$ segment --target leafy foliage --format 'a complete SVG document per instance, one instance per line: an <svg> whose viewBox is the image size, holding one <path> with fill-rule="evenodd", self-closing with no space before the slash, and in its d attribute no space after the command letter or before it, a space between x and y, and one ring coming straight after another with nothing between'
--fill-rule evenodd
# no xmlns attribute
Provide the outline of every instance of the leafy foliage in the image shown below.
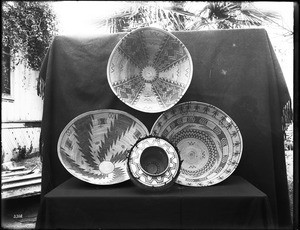
<svg viewBox="0 0 300 230"><path fill-rule="evenodd" d="M177 12L173 10L171 5L167 2L158 2L152 1L150 2L134 2L129 4L125 6L122 12L116 12L113 17L105 18L99 21L99 27L105 26L109 27L111 33L120 32L128 32L140 27L150 26L156 23L160 27L166 30L181 30L185 28L183 23L185 19L184 17L185 15Z"/></svg>
<svg viewBox="0 0 300 230"><path fill-rule="evenodd" d="M117 12L112 18L105 18L99 22L99 26L105 26L109 27L111 32L129 32L136 28L154 25L168 31L190 30L213 29L230 29L264 25L264 23L276 23L275 21L279 19L279 15L273 12L259 10L255 8L251 2L226 2L222 1L210 2L195 2L176 1L172 2L135 2L132 4L125 6L122 12Z"/></svg>
<svg viewBox="0 0 300 230"><path fill-rule="evenodd" d="M9 55L14 57L15 64L11 66L11 68L23 61L30 68L34 70L39 70L43 59L50 44L53 38L57 33L56 17L50 6L47 2L41 2L17 1L7 2L5 1L2 5L2 43L3 47L2 52L2 56L4 51L9 49Z"/></svg>
<svg viewBox="0 0 300 230"><path fill-rule="evenodd" d="M190 22L187 27L194 30L197 29L231 29L247 27L256 26L260 26L266 23L272 22L280 17L275 13L266 11L264 12L255 8L252 3L244 2L209 2L200 11L196 11L195 16L201 18L201 23L199 23L199 20L189 20Z"/></svg>
<svg viewBox="0 0 300 230"><path fill-rule="evenodd" d="M23 147L18 144L18 147L13 149L13 151L15 154L11 160L17 162L21 161L22 160L26 159L27 156L32 152L33 148L32 141L31 144L29 148L28 148L24 145Z"/></svg>

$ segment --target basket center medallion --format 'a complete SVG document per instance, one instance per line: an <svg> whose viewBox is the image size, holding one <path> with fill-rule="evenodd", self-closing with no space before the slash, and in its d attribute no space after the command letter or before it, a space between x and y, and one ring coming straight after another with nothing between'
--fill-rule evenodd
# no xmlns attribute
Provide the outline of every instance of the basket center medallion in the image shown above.
<svg viewBox="0 0 300 230"><path fill-rule="evenodd" d="M114 168L115 168L113 163L109 161L105 161L101 162L99 166L99 170L104 174L108 174L112 172L113 172Z"/></svg>
<svg viewBox="0 0 300 230"><path fill-rule="evenodd" d="M151 66L146 66L142 71L142 76L146 82L152 82L157 76L157 72L155 68Z"/></svg>

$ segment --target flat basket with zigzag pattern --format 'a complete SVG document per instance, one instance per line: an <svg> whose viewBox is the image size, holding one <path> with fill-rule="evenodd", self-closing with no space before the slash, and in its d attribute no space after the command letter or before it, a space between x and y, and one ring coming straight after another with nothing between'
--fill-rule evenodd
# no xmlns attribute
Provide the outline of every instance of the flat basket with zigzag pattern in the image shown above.
<svg viewBox="0 0 300 230"><path fill-rule="evenodd" d="M101 185L108 185L120 183L129 179L127 168L127 158L130 150L137 140L148 135L148 131L141 121L127 113L119 110L104 109L100 110L87 112L78 116L68 123L60 135L57 146L58 156L62 164L69 173L81 180L92 184Z"/></svg>

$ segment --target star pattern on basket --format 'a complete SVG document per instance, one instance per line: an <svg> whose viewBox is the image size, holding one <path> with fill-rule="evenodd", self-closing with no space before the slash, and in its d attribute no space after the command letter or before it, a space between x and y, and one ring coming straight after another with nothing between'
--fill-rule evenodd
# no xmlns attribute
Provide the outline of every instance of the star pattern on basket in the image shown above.
<svg viewBox="0 0 300 230"><path fill-rule="evenodd" d="M128 105L138 110L146 112L158 112L163 111L173 106L182 97L190 83L192 71L192 63L188 51L181 41L174 36L164 31L156 29L143 28L124 36L112 53L108 66L108 78L111 88L118 98ZM151 89L145 85L151 83ZM149 94L150 91L151 95L144 97L143 94Z"/></svg>
<svg viewBox="0 0 300 230"><path fill-rule="evenodd" d="M207 162L203 161L199 165L201 173L198 168L191 167L185 168L181 167L181 171L177 180L176 183L190 186L209 186L220 182L230 176L237 167L241 158L243 145L241 134L238 127L230 117L221 110L214 106L206 103L191 101L179 104L173 107L169 110L163 113L156 121L151 130L151 134L169 139L171 143L178 147L180 152L185 145L177 146L180 141L179 134L184 133L186 134L188 146L191 152L196 150L189 145L194 142L193 138L197 138L195 135L188 134L188 130L199 130L207 134L210 139L214 144L216 152L216 157L215 164L210 168L214 174L210 175L209 167L204 167ZM211 152L206 136L198 136L199 141L200 139L203 144L203 148L210 149L209 152ZM199 170L200 174L195 176L191 172ZM187 159L192 162L194 161L191 154ZM198 162L196 158L194 162Z"/></svg>

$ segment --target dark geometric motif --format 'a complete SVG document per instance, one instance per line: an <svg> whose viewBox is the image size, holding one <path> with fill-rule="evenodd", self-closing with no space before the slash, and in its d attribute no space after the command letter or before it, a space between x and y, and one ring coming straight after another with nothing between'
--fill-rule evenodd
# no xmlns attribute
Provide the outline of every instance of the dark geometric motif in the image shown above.
<svg viewBox="0 0 300 230"><path fill-rule="evenodd" d="M206 114L210 111L210 110L209 106L205 106L203 109L203 113Z"/></svg>
<svg viewBox="0 0 300 230"><path fill-rule="evenodd" d="M201 112L201 106L198 104L196 104L195 107L195 111L200 112Z"/></svg>
<svg viewBox="0 0 300 230"><path fill-rule="evenodd" d="M115 70L115 65L112 61L110 67L110 71L112 74Z"/></svg>
<svg viewBox="0 0 300 230"><path fill-rule="evenodd" d="M112 181L116 181L117 180L121 181L121 178L125 175L127 174L123 171L125 170L119 167L115 167L113 173L113 177Z"/></svg>
<svg viewBox="0 0 300 230"><path fill-rule="evenodd" d="M100 161L102 161L106 158L107 154L107 153L110 149L116 142L118 140L124 136L136 123L133 120L122 114L119 114L117 119L116 119L112 122L110 127L108 128L107 132L104 136L104 140L102 140L100 146L99 145L98 155L100 159ZM112 159L120 161L125 161L127 156L127 151L123 151L118 155L120 156L112 156Z"/></svg>
<svg viewBox="0 0 300 230"><path fill-rule="evenodd" d="M86 177L93 179L103 179L107 177L107 174L96 175L96 174L91 173L88 171L79 167L79 165L69 156L65 150L61 147L60 150L60 155L62 159L62 162L68 162L70 165L69 169L73 170L76 174L83 175Z"/></svg>
<svg viewBox="0 0 300 230"><path fill-rule="evenodd" d="M124 162L127 158L128 155L128 151L127 150L123 150L123 151L118 152L113 155L110 160L110 162L112 162L114 164L120 162Z"/></svg>
<svg viewBox="0 0 300 230"><path fill-rule="evenodd" d="M154 66L160 71L164 70L170 67L178 62L187 58L187 55L183 45L179 40L170 36L166 36L164 41L161 46L154 61Z"/></svg>
<svg viewBox="0 0 300 230"><path fill-rule="evenodd" d="M147 53L149 57L148 63L149 63L153 64L156 53L157 55L157 50L156 50L163 41L163 37L167 36L169 36L164 33L159 31L153 30L149 30L149 34L148 31L146 31L144 32L148 34L146 35L145 36L145 45L147 52Z"/></svg>
<svg viewBox="0 0 300 230"><path fill-rule="evenodd" d="M180 107L181 111L181 114L187 114L191 109L189 102L188 104L184 105Z"/></svg>
<svg viewBox="0 0 300 230"><path fill-rule="evenodd" d="M236 131L232 131L234 132L230 133L231 138L232 137L236 137L238 134L238 132Z"/></svg>
<svg viewBox="0 0 300 230"><path fill-rule="evenodd" d="M222 148L223 147L228 145L228 141L223 131L217 126L215 126L213 130L213 131L217 136L221 143Z"/></svg>
<svg viewBox="0 0 300 230"><path fill-rule="evenodd" d="M164 130L161 136L165 138L167 137L168 133L168 131L166 130Z"/></svg>
<svg viewBox="0 0 300 230"><path fill-rule="evenodd" d="M136 139L139 139L141 136L142 135L140 131L138 130L137 129L134 133L134 137L135 135Z"/></svg>
<svg viewBox="0 0 300 230"><path fill-rule="evenodd" d="M155 94L159 103L167 107L175 103L174 102L175 100L176 102L182 93L184 89L184 86L161 78L157 78L152 84L152 87Z"/></svg>
<svg viewBox="0 0 300 230"><path fill-rule="evenodd" d="M100 127L105 124L107 123L107 118L100 118L98 119L97 120L98 124Z"/></svg>
<svg viewBox="0 0 300 230"><path fill-rule="evenodd" d="M212 112L212 117L216 118L219 113L218 110L216 110Z"/></svg>
<svg viewBox="0 0 300 230"><path fill-rule="evenodd" d="M140 75L134 75L132 76L131 76L123 80L113 82L112 85L114 87L120 86L126 84L124 85L129 84L134 84L139 81L141 81L140 79Z"/></svg>
<svg viewBox="0 0 300 230"><path fill-rule="evenodd" d="M219 173L223 168L222 167L218 167L215 171L215 173Z"/></svg>
<svg viewBox="0 0 300 230"><path fill-rule="evenodd" d="M235 150L233 154L234 154L235 157L239 156L240 152L241 151Z"/></svg>
<svg viewBox="0 0 300 230"><path fill-rule="evenodd" d="M92 169L97 170L99 169L99 167L94 160L92 151L90 151L92 147L91 144L91 139L93 123L93 115L89 115L87 116L77 120L74 122L74 126L76 141L79 147L79 151L83 154L81 154L83 158L84 158L86 162Z"/></svg>
<svg viewBox="0 0 300 230"><path fill-rule="evenodd" d="M221 162L224 163L225 166L225 162L226 163L229 156L228 155L224 155L222 158Z"/></svg>
<svg viewBox="0 0 300 230"><path fill-rule="evenodd" d="M228 169L224 172L227 174L229 174L233 171L229 169Z"/></svg>
<svg viewBox="0 0 300 230"><path fill-rule="evenodd" d="M204 132L200 130L197 130L191 129L189 130L183 130L179 132L170 139L170 142L174 145L178 147L178 143L182 140L188 138L194 138L199 140L203 142L208 149L209 151L209 155L208 162L200 169L196 171L191 171L181 168L182 173L190 176L197 177L201 176L205 173L213 166L217 159L218 155L216 147L209 135L208 135ZM181 151L180 154L182 154Z"/></svg>
<svg viewBox="0 0 300 230"><path fill-rule="evenodd" d="M232 122L228 122L227 126L226 127L227 130L231 129L233 126Z"/></svg>
<svg viewBox="0 0 300 230"><path fill-rule="evenodd" d="M182 117L175 120L176 124L176 126L179 126L183 124L183 118Z"/></svg>
<svg viewBox="0 0 300 230"><path fill-rule="evenodd" d="M224 138L223 136L222 138L222 135L218 136L220 140L222 148L223 147L228 146L228 142L227 139L223 133Z"/></svg>
<svg viewBox="0 0 300 230"><path fill-rule="evenodd" d="M196 119L195 120L195 116L188 116L187 118L187 122L190 123L194 123Z"/></svg>
<svg viewBox="0 0 300 230"><path fill-rule="evenodd" d="M146 51L144 38L143 37L143 33L139 32L135 33L130 33L125 37L127 38L122 39L121 43L118 48L120 49L122 53L124 53L132 59L138 66L142 68L147 65L148 56Z"/></svg>
<svg viewBox="0 0 300 230"><path fill-rule="evenodd" d="M136 60L134 60L131 56L124 52L124 50L123 50L119 47L118 46L117 52L124 57L125 57L125 59L129 61L131 64L137 68L141 69L143 66L140 65L140 63L137 63ZM118 67L112 62L114 61L111 61L110 68L110 73L115 73L113 72L117 69L114 68ZM121 71L121 68L120 69Z"/></svg>
<svg viewBox="0 0 300 230"><path fill-rule="evenodd" d="M241 145L241 142L237 141L232 144L234 145L232 146L237 147Z"/></svg>
<svg viewBox="0 0 300 230"><path fill-rule="evenodd" d="M112 85L115 91L116 92L117 92L120 98L130 104L133 104L138 98L145 85L143 79L140 77L136 76L128 80L112 83L114 84Z"/></svg>
<svg viewBox="0 0 300 230"><path fill-rule="evenodd" d="M170 123L169 126L172 131L176 126L176 121L174 121Z"/></svg>
<svg viewBox="0 0 300 230"><path fill-rule="evenodd" d="M206 126L208 121L206 118L200 117L196 117L196 121L195 122L202 125Z"/></svg>
<svg viewBox="0 0 300 230"><path fill-rule="evenodd" d="M74 149L73 148L73 143L72 142L68 137L65 143L65 147L66 147L70 150Z"/></svg>
<svg viewBox="0 0 300 230"><path fill-rule="evenodd" d="M221 127L225 127L225 125L224 124L226 120L226 116L223 115L220 120L219 123L219 124Z"/></svg>
<svg viewBox="0 0 300 230"><path fill-rule="evenodd" d="M215 126L213 130L213 131L217 136L221 134L222 133L221 129L217 126Z"/></svg>
<svg viewBox="0 0 300 230"><path fill-rule="evenodd" d="M190 68L186 68L185 71L185 77L188 78L190 73Z"/></svg>

